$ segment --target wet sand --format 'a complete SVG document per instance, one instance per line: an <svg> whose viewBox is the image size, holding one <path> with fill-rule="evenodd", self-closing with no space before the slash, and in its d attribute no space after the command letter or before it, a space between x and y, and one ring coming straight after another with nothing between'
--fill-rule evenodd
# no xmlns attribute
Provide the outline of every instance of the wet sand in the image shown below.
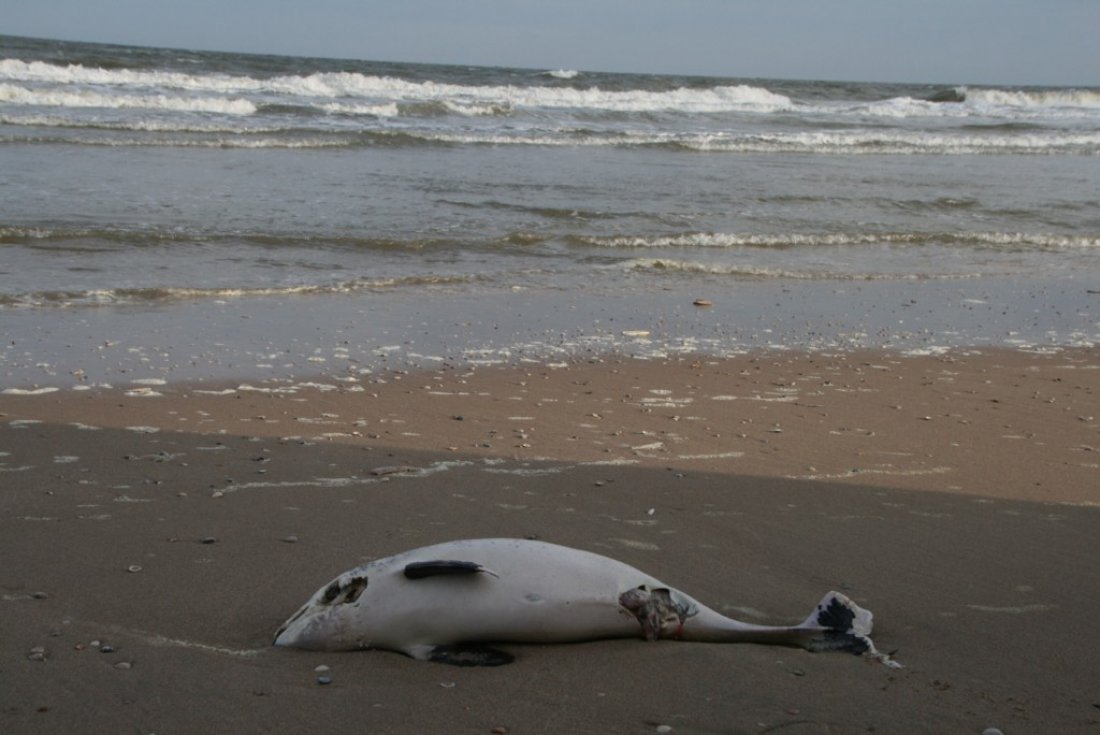
<svg viewBox="0 0 1100 735"><path fill-rule="evenodd" d="M211 385L149 381L103 389L0 393L0 667L0 730L17 733L250 731L815 733L1098 732L1095 541L1100 531L1100 350L1042 353L956 350L944 355L759 353L738 357L447 369L309 381ZM876 614L875 642L906 667L897 671L862 657L766 647L624 640L561 646L508 646L518 661L497 669L463 669L423 663L388 652L329 654L273 649L272 633L322 582L363 561L433 542L479 536L533 537L596 551L636 565L734 617L753 622L797 623L827 589L840 589Z"/></svg>

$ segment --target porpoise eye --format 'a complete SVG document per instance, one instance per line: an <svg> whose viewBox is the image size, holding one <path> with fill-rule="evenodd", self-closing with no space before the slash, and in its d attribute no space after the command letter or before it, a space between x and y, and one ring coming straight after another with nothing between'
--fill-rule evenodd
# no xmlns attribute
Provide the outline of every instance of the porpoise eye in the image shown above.
<svg viewBox="0 0 1100 735"><path fill-rule="evenodd" d="M333 582L325 591L322 600L326 603L330 603L341 593L341 588L338 582Z"/></svg>

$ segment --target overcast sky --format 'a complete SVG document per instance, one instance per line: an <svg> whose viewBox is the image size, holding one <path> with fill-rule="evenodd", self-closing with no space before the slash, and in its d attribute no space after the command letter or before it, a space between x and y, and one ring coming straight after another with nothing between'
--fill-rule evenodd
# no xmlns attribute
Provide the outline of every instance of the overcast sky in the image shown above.
<svg viewBox="0 0 1100 735"><path fill-rule="evenodd" d="M0 0L0 33L127 44L396 61L410 61L541 68L866 81L909 81L934 83L1100 85L1100 0Z"/></svg>

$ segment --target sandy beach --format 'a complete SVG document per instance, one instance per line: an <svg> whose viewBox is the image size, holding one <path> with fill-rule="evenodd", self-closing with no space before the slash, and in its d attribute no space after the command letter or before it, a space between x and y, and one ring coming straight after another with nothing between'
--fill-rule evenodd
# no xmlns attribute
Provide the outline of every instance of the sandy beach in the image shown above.
<svg viewBox="0 0 1100 735"><path fill-rule="evenodd" d="M1067 349L1049 353L958 349L943 354L758 352L738 357L634 361L603 358L556 367L539 364L384 373L336 380L194 384L147 381L104 388L8 391L0 395L0 729L7 733L133 732L680 733L1014 733L1100 732L1096 621L1100 520L1100 350ZM729 615L750 622L797 623L828 589L839 589L875 613L875 643L905 667L896 670L866 658L760 646L622 640L560 646L505 646L518 657L509 667L466 669L423 663L387 651L329 654L271 648L275 628L329 578L366 560L447 539L526 536L603 553L644 569Z"/></svg>

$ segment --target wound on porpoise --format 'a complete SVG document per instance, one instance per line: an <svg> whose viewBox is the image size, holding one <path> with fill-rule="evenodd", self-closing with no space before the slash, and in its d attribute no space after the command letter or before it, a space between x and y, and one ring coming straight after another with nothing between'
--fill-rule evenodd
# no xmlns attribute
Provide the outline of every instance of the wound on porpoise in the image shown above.
<svg viewBox="0 0 1100 735"><path fill-rule="evenodd" d="M355 602L366 588L368 584L368 577L354 577L349 583L347 587L347 591L343 601L345 603L351 603Z"/></svg>
<svg viewBox="0 0 1100 735"><path fill-rule="evenodd" d="M339 581L335 581L327 587L322 597L323 602L327 604L333 602L344 592L344 597L340 604L345 604L355 602L366 588L368 584L368 577L354 577L345 585L341 585Z"/></svg>

